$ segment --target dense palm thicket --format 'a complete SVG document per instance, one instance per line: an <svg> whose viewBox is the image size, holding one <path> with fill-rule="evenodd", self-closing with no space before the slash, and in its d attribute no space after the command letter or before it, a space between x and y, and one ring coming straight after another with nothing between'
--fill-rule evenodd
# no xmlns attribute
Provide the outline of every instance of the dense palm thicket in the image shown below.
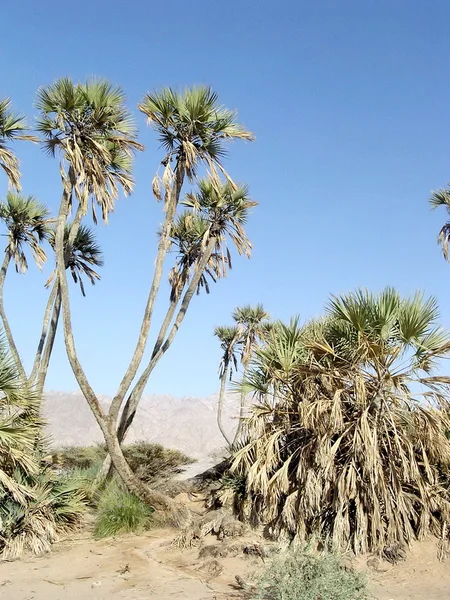
<svg viewBox="0 0 450 600"><path fill-rule="evenodd" d="M269 525L274 532L286 531L301 541L313 536L341 550L352 549L356 552L379 551L391 544L406 543L430 533L440 534L450 515L450 500L447 477L450 464L449 425L447 404L450 378L438 374L440 362L450 354L450 335L438 326L438 309L434 299L425 300L420 294L404 300L391 288L378 295L361 291L331 299L323 318L302 325L295 319L289 324L275 323L257 351L242 385L244 390L254 394L256 402L245 425L245 439L233 458L232 470L241 485L222 490L222 500L232 491L241 511L253 521Z"/></svg>

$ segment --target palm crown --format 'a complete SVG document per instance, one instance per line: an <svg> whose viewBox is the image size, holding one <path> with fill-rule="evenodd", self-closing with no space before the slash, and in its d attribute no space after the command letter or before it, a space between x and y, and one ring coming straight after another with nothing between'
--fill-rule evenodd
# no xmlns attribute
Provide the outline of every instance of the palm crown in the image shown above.
<svg viewBox="0 0 450 600"><path fill-rule="evenodd" d="M94 232L87 226L81 225L77 233L72 246L66 253L66 268L70 270L74 282L79 284L82 295L85 296L85 289L83 279L85 275L93 286L102 277L91 267L100 267L104 264L102 252L96 241ZM55 248L55 233L52 229L49 239L49 242L53 249ZM65 247L69 238L70 230L70 226L66 226L64 236ZM53 272L46 284L46 288L50 285L56 272Z"/></svg>
<svg viewBox="0 0 450 600"><path fill-rule="evenodd" d="M242 340L242 362L246 365L250 359L257 341L264 338L267 332L267 327L270 316L264 309L261 303L253 307L249 305L236 308L233 313L233 318L240 332L240 336Z"/></svg>
<svg viewBox="0 0 450 600"><path fill-rule="evenodd" d="M125 107L125 96L121 88L115 87L103 80L93 80L86 83L74 83L69 79L63 78L46 88L41 88L38 93L37 107L40 112L37 129L43 136L42 146L52 156L59 152L69 168L67 173L61 168L61 173L66 191L71 194L73 190L86 214L90 197L92 201L93 216L96 221L95 203L101 206L103 219L107 221L108 215L113 209L120 185L126 195L132 191L134 183L131 173L133 151L143 149L137 141L137 132L133 118Z"/></svg>
<svg viewBox="0 0 450 600"><path fill-rule="evenodd" d="M239 254L244 254L250 258L252 246L245 233L243 226L247 221L250 209L258 203L249 199L247 186L238 187L229 182L224 184L215 177L211 177L207 179L201 179L198 184L198 192L187 194L183 204L194 211L208 223L208 230L204 240L205 245L209 237L213 236L217 239L215 254L220 257L221 269L221 276L226 276L226 267L232 265L230 253L227 242L227 236L232 240Z"/></svg>
<svg viewBox="0 0 450 600"><path fill-rule="evenodd" d="M441 189L433 193L430 199L430 203L433 208L436 208L442 206L446 208L448 214L450 215L450 189ZM444 257L448 262L450 259L449 253L448 249L450 240L450 219L441 229L438 236L438 242L442 247Z"/></svg>
<svg viewBox="0 0 450 600"><path fill-rule="evenodd" d="M230 366L236 370L237 370L237 359L235 351L236 347L239 342L240 332L237 326L219 326L214 329L214 334L220 341L221 348L223 352L219 367L219 378L222 378L226 374L228 369ZM230 378L232 374L232 371L230 371Z"/></svg>
<svg viewBox="0 0 450 600"><path fill-rule="evenodd" d="M21 115L15 114L11 111L11 100L7 98L0 102L0 166L7 175L10 185L20 191L20 177L19 162L16 156L8 146L8 142L15 140L35 140L34 136L26 135L24 132L28 129L25 118Z"/></svg>
<svg viewBox="0 0 450 600"><path fill-rule="evenodd" d="M50 236L50 213L46 206L40 203L33 196L24 197L18 194L10 192L6 195L6 200L0 203L0 218L5 224L8 230L8 242L6 250L14 261L17 272L26 272L28 265L25 250L27 246L30 250L36 263L40 269L47 256L40 244Z"/></svg>
<svg viewBox="0 0 450 600"><path fill-rule="evenodd" d="M190 179L194 178L199 163L203 162L212 169L218 168L223 171L221 160L226 153L224 141L235 139L253 140L253 135L242 126L236 122L236 113L218 105L218 95L208 87L193 87L185 89L183 93L178 93L170 88L166 88L159 92L147 94L138 108L147 116L149 123L157 130L159 140L167 154L162 164L168 165L172 159L181 165Z"/></svg>

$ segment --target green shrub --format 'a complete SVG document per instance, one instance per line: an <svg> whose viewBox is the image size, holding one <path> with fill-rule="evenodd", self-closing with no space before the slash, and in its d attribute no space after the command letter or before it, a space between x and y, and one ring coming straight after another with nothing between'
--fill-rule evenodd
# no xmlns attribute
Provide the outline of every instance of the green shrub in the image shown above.
<svg viewBox="0 0 450 600"><path fill-rule="evenodd" d="M106 449L105 445L99 445L85 446L76 446L64 447L55 451L53 454L53 460L55 464L66 470L81 469L99 469L106 455Z"/></svg>
<svg viewBox="0 0 450 600"><path fill-rule="evenodd" d="M168 449L159 444L156 444L140 441L124 447L124 455L131 468L142 481L151 484L169 479L176 474L182 472L182 467L196 461L188 457L178 450Z"/></svg>
<svg viewBox="0 0 450 600"><path fill-rule="evenodd" d="M337 555L327 553L315 555L305 550L289 551L273 560L258 582L256 591L251 599L256 600L268 599L275 600L367 600L371 597L367 590L364 577L350 568L343 567Z"/></svg>
<svg viewBox="0 0 450 600"><path fill-rule="evenodd" d="M101 495L99 500L94 533L95 538L101 538L128 533L140 533L149 527L153 510L139 499L135 496L121 489L114 480L105 489Z"/></svg>
<svg viewBox="0 0 450 600"><path fill-rule="evenodd" d="M124 456L131 468L141 480L149 484L167 480L182 471L182 467L196 462L178 450L168 449L159 444L148 443L144 441L140 441L123 447ZM82 447L64 447L54 453L54 462L64 469L69 470L98 470L106 456L106 447L101 445Z"/></svg>

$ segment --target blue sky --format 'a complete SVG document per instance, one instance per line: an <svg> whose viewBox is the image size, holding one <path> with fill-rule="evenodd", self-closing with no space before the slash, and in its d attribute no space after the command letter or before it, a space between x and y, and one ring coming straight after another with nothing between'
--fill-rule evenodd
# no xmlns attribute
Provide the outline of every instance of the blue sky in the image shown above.
<svg viewBox="0 0 450 600"><path fill-rule="evenodd" d="M120 200L108 226L99 225L97 232L106 257L101 282L82 299L77 289L72 290L76 342L91 383L99 393L113 394L134 347L155 257L155 231L161 220L160 208L151 196L151 181L162 155L154 136L135 107L145 92L168 85L178 88L191 84L209 84L219 93L222 103L239 111L240 120L257 135L254 143L232 145L226 167L236 180L248 182L253 198L260 202L249 223L248 233L255 246L252 260L236 259L230 277L214 286L210 295L196 298L177 341L155 372L146 392L196 396L213 393L217 387L218 344L211 334L215 325L226 324L235 305L262 302L274 317L286 319L294 313L305 319L320 313L330 293L342 293L360 286L378 290L390 284L407 294L419 289L439 297L444 324L450 327L450 265L445 263L436 244L437 233L445 218L444 212L430 211L427 201L431 190L445 185L450 178L450 80L448 75L450 4L447 0L317 0L313 2L246 0L222 2L211 0L174 0L167 2L80 0L75 4L25 0L3 6L0 45L2 72L0 96L11 95L15 108L33 118L35 90L64 75L79 80L91 75L103 76L122 86L137 117L141 139L147 150L136 159L136 188L132 198ZM11 272L6 283L5 300L22 355L28 365L32 359L46 297L43 287L50 265L42 275L33 267L25 277ZM16 144L22 164L24 193L33 194L56 210L61 191L57 162L46 157L37 146ZM47 383L48 389L72 390L77 388L66 360L62 340L58 340ZM167 295L163 295L155 316L155 324L163 313ZM0 174L0 190L6 191L6 179Z"/></svg>

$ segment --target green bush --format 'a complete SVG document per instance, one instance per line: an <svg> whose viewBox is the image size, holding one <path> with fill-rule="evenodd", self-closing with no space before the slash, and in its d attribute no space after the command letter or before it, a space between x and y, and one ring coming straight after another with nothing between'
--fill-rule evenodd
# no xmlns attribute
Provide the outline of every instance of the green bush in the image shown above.
<svg viewBox="0 0 450 600"><path fill-rule="evenodd" d="M145 482L151 484L169 479L182 471L182 467L191 464L196 461L190 458L178 450L168 449L159 444L156 444L140 441L124 447L124 455L129 465L139 478Z"/></svg>
<svg viewBox="0 0 450 600"><path fill-rule="evenodd" d="M182 471L182 467L196 462L178 450L168 449L159 444L147 443L149 442L140 441L123 447L124 456L131 468L141 480L149 484L167 480ZM106 447L101 445L82 447L64 447L54 453L54 463L66 470L74 470L91 471L98 471L106 455Z"/></svg>
<svg viewBox="0 0 450 600"><path fill-rule="evenodd" d="M94 532L94 536L98 539L127 533L140 533L149 527L151 523L152 509L135 496L125 491L113 480L105 489L101 495L99 501Z"/></svg>
<svg viewBox="0 0 450 600"><path fill-rule="evenodd" d="M350 568L344 567L336 555L326 553L315 555L305 550L289 551L273 560L267 569L260 578L256 586L257 590L252 597L253 600L348 600L366 600L370 598L364 577Z"/></svg>
<svg viewBox="0 0 450 600"><path fill-rule="evenodd" d="M87 446L76 446L64 447L58 450L53 453L53 462L64 470L74 470L99 469L106 455L106 449L105 445L99 445Z"/></svg>

